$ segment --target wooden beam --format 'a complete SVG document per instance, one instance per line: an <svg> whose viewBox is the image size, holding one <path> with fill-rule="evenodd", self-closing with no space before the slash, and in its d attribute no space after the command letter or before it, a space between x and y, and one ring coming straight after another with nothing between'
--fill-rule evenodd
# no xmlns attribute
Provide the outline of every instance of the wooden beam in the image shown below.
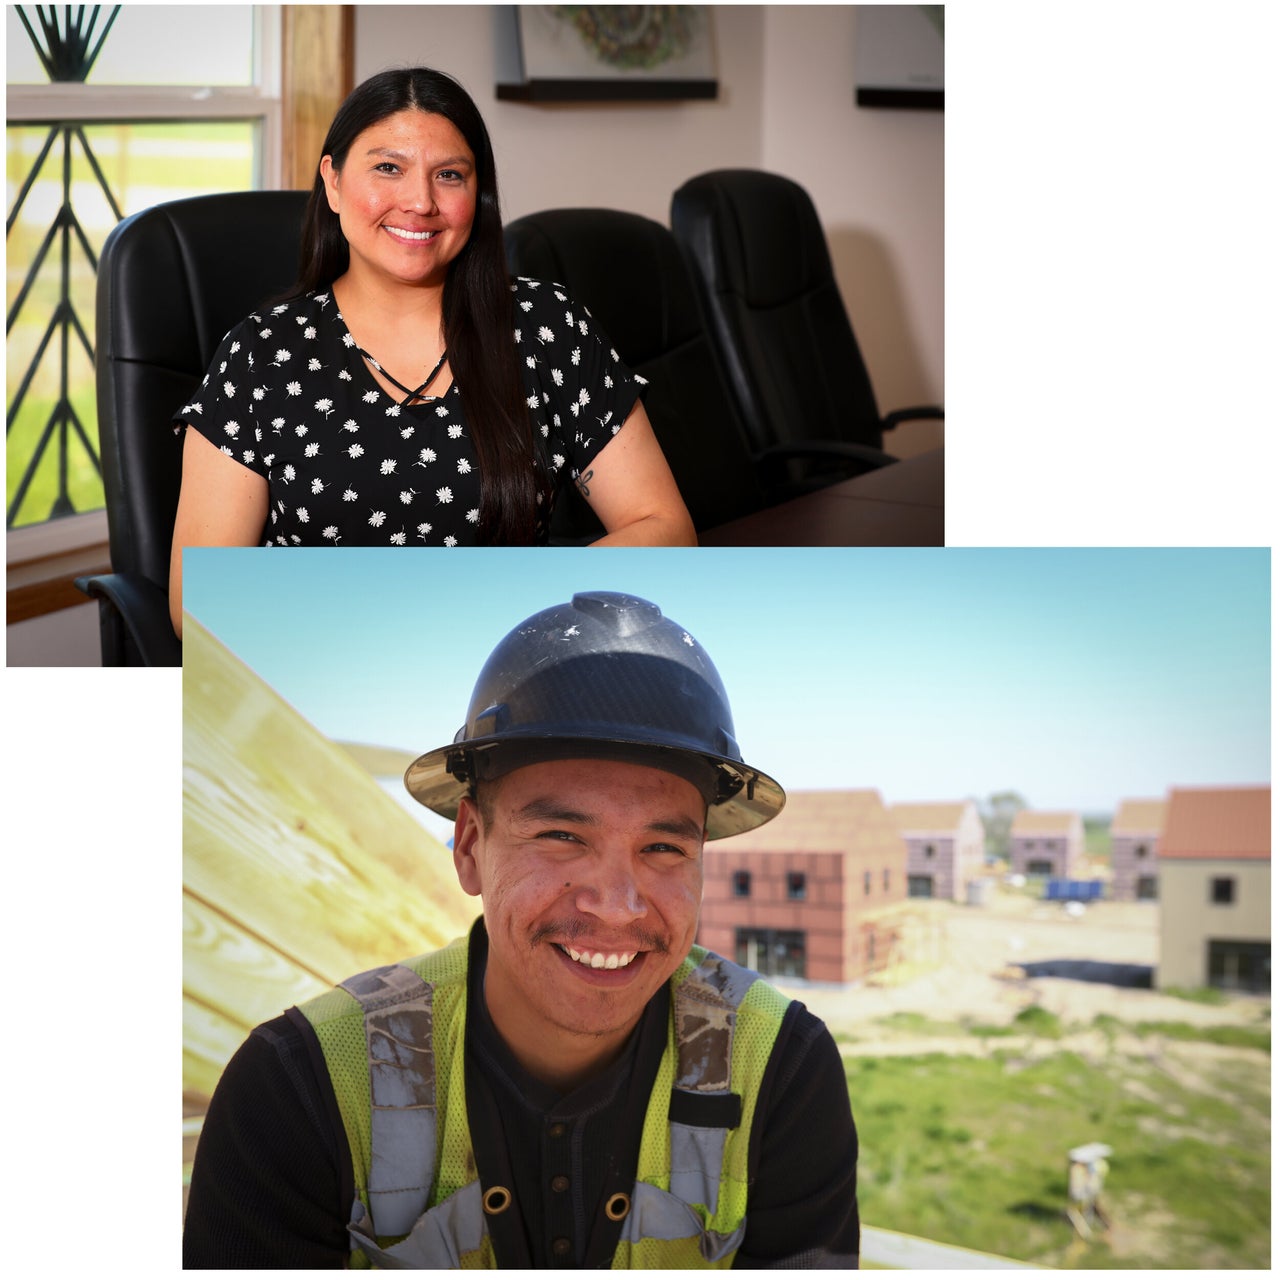
<svg viewBox="0 0 1280 1280"><path fill-rule="evenodd" d="M339 105L354 87L354 5L287 5L282 7L283 181L286 188L310 190L313 184L325 135Z"/></svg>

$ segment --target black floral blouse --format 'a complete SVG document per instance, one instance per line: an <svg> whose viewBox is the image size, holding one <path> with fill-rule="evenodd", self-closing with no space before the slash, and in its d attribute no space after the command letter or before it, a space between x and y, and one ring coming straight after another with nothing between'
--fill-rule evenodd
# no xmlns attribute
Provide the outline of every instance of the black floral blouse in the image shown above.
<svg viewBox="0 0 1280 1280"><path fill-rule="evenodd" d="M389 395L373 378L328 291L251 315L226 335L194 399L174 414L175 431L189 424L236 461L268 479L269 511L263 545L302 546L475 545L481 502L478 463L467 429L463 395L455 382L443 396L410 406ZM560 285L519 278L513 282L516 342L529 409L556 488L578 477L625 422L645 382L624 366L585 308L575 304ZM548 512L539 521L538 541L545 542Z"/></svg>

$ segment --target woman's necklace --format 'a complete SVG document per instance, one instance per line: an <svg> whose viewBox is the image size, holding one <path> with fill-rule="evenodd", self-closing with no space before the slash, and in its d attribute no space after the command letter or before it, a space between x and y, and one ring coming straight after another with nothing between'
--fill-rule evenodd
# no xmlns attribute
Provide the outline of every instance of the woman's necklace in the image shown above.
<svg viewBox="0 0 1280 1280"><path fill-rule="evenodd" d="M358 353L396 387L406 393L406 399L400 403L407 405L421 397L440 371L447 357L447 349L443 351L438 361L425 380L415 389L410 389L385 370L375 358L361 348L357 347Z"/></svg>

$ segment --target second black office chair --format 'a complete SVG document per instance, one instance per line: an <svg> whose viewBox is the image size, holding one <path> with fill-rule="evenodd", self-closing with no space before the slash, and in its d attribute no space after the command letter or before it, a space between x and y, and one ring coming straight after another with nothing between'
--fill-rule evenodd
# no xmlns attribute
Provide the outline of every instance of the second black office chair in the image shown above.
<svg viewBox="0 0 1280 1280"><path fill-rule="evenodd" d="M760 460L774 463L773 473L778 484L807 487L873 469L896 460L883 450L883 433L906 419L944 417L941 407L916 407L881 416L869 376L833 273L827 242L812 201L803 188L787 178L756 170L719 170L690 179L672 196L672 229L689 265L742 423Z"/></svg>
<svg viewBox="0 0 1280 1280"><path fill-rule="evenodd" d="M98 268L96 311L96 361L99 433L113 573L76 580L80 589L99 600L103 665L179 665L182 655L168 613L169 556L181 477L182 440L169 421L203 378L219 342L232 326L295 280L306 191L252 191L202 196L162 204L125 218L107 237Z"/></svg>
<svg viewBox="0 0 1280 1280"><path fill-rule="evenodd" d="M761 509L765 502L746 443L703 326L689 276L669 229L638 214L605 209L560 209L531 214L508 223L504 232L508 266L512 273L560 283L575 300L588 308L630 369L648 381L644 405L697 530L703 530ZM559 503L552 522L553 540L585 541L601 527L574 490Z"/></svg>

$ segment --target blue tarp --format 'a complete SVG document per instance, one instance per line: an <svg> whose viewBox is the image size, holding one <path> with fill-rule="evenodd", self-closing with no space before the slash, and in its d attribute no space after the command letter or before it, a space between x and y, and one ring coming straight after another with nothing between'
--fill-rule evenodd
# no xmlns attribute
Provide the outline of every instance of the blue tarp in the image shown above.
<svg viewBox="0 0 1280 1280"><path fill-rule="evenodd" d="M1093 901L1101 899L1103 895L1103 882L1099 880L1076 880L1057 878L1051 878L1046 883L1045 895L1048 900L1077 901Z"/></svg>

